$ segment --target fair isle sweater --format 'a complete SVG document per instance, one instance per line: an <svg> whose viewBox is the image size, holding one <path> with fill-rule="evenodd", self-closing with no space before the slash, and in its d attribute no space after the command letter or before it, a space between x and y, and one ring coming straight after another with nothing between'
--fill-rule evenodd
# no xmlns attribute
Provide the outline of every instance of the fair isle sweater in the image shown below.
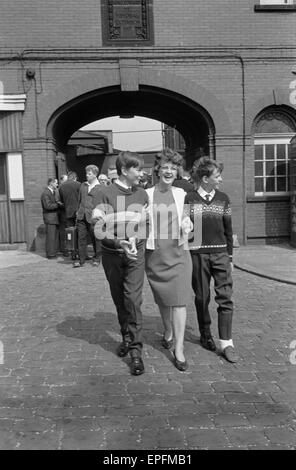
<svg viewBox="0 0 296 470"><path fill-rule="evenodd" d="M227 252L232 258L233 248L233 239L231 211L230 202L228 196L224 193L218 190L215 191L215 194L211 201L205 201L196 190L187 194L185 198L185 203L186 211L194 225L193 236L191 239L189 235L190 249L194 253L210 253Z"/></svg>

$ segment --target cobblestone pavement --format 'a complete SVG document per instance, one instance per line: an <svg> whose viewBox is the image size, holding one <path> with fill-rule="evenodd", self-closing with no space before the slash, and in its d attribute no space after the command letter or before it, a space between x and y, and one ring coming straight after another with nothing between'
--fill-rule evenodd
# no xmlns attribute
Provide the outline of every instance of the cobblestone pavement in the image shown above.
<svg viewBox="0 0 296 470"><path fill-rule="evenodd" d="M0 319L0 336L4 355L0 370L0 449L7 449L218 449L296 449L296 363L296 340L295 318L296 287L261 278L238 270L234 272L235 295L234 340L241 358L238 364L227 363L220 355L201 349L193 303L190 305L186 333L186 355L190 366L188 372L182 373L175 369L169 352L160 347L161 321L146 282L143 310L145 335L144 358L146 373L139 377L131 377L127 358L119 359L114 352L120 339L116 315L102 269L88 265L80 269L72 269L71 263L60 259L53 261L48 260L0 269L1 314ZM213 333L217 338L217 318L212 301Z"/></svg>

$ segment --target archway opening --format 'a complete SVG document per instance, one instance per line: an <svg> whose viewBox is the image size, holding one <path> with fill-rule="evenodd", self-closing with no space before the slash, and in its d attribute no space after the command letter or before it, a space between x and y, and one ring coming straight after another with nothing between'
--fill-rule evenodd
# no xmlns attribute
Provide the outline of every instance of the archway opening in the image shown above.
<svg viewBox="0 0 296 470"><path fill-rule="evenodd" d="M63 158L65 168L67 164L65 156L67 152L67 146L71 137L80 129L94 121L114 116L141 116L161 122L166 129L172 129L180 135L184 141L184 156L187 168L190 168L195 160L204 154L215 158L214 145L214 137L215 133L214 124L208 112L198 104L187 98L177 93L154 87L140 86L139 91L127 92L121 91L119 86L115 86L92 91L80 96L60 107L52 116L47 127L47 137L53 141L57 151ZM98 161L101 169L104 163ZM107 148L104 153L109 153Z"/></svg>

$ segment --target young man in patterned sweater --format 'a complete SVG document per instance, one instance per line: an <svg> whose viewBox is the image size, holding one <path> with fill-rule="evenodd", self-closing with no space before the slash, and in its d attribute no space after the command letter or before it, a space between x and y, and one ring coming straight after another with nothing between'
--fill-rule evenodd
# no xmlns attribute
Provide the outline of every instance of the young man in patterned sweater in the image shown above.
<svg viewBox="0 0 296 470"><path fill-rule="evenodd" d="M186 195L185 204L190 214L190 218L194 224L193 239L189 239L193 265L192 287L195 293L195 302L200 333L200 342L203 347L214 352L217 349L210 330L211 320L209 312L210 294L210 281L213 276L216 295L215 299L218 305L218 328L222 354L230 362L237 362L238 357L234 349L232 338L232 319L233 315L232 288L232 255L233 249L232 224L230 202L228 196L219 190L219 185L222 180L220 167L214 160L205 157L201 158L193 176L198 188Z"/></svg>

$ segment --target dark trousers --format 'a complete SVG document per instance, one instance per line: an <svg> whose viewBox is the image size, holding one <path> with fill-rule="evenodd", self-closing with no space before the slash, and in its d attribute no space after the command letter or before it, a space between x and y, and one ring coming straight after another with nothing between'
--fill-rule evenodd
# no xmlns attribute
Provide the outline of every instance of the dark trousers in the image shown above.
<svg viewBox="0 0 296 470"><path fill-rule="evenodd" d="M60 219L59 228L59 244L60 250L63 254L67 252L66 245L66 236L65 229L67 225L66 224L66 220L62 219Z"/></svg>
<svg viewBox="0 0 296 470"><path fill-rule="evenodd" d="M77 220L76 225L77 225L78 241L78 250L80 262L83 263L85 262L87 255L87 251L88 237L90 237L93 246L94 252L94 258L98 259L101 255L101 245L100 241L95 238L94 231L92 224L88 223L85 216L83 220Z"/></svg>
<svg viewBox="0 0 296 470"><path fill-rule="evenodd" d="M218 324L219 338L227 340L232 338L232 327L233 303L231 299L232 295L232 279L230 261L227 253L192 253L193 270L192 285L195 295L195 303L200 333L205 335L210 332L211 319L209 314L210 292L210 286L211 276L214 280L214 286L216 295L215 300L218 305L217 311L218 313Z"/></svg>
<svg viewBox="0 0 296 470"><path fill-rule="evenodd" d="M142 293L144 278L144 266L145 262L144 253L144 248L140 248L138 252L137 260L129 260L124 254L108 253L103 250L102 255L102 264L108 281L110 286L111 295L116 308L122 336L124 340L130 340L130 355L140 355L142 350L142 314L141 310L142 298Z"/></svg>
<svg viewBox="0 0 296 470"><path fill-rule="evenodd" d="M58 228L59 226L55 224L45 224L46 230L46 256L49 257L54 257L57 255L58 245L59 232Z"/></svg>

